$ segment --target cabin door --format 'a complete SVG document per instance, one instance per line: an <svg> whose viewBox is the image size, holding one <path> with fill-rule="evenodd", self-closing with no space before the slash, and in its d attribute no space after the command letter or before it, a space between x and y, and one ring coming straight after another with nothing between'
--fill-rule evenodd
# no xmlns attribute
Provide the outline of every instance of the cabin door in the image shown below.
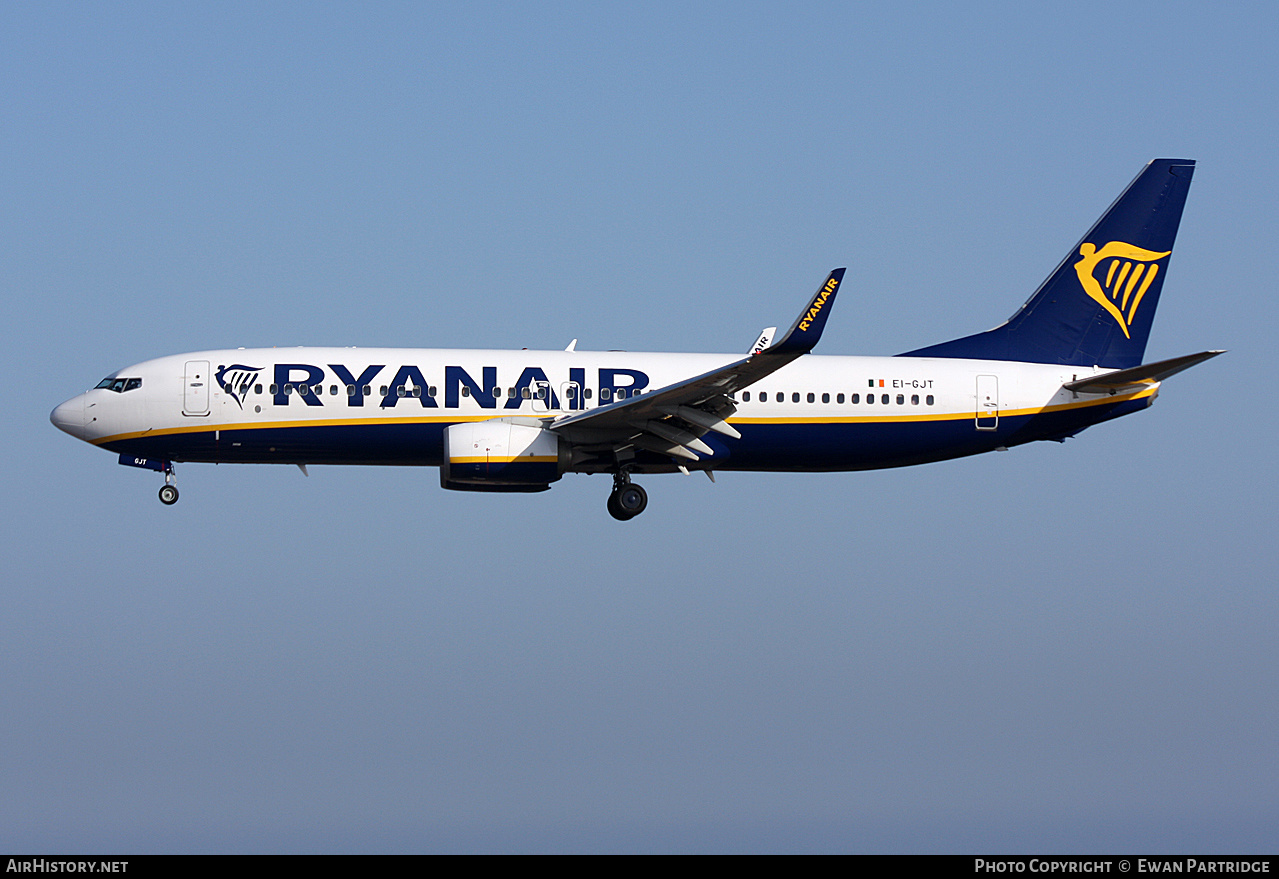
<svg viewBox="0 0 1279 879"><path fill-rule="evenodd" d="M209 414L209 390L210 378L209 361L188 361L185 366L183 408L183 414L190 416L205 416Z"/></svg>

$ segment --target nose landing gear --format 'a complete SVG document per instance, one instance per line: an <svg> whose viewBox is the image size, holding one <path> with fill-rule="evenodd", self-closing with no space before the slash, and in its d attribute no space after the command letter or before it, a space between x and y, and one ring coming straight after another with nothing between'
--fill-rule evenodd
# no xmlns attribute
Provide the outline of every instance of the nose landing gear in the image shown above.
<svg viewBox="0 0 1279 879"><path fill-rule="evenodd" d="M629 475L625 471L614 474L614 486L607 502L607 508L611 516L620 521L626 521L640 514L645 510L648 500L646 491L639 485L630 482Z"/></svg>
<svg viewBox="0 0 1279 879"><path fill-rule="evenodd" d="M165 461L164 471L165 479L165 484L159 491L159 499L166 506L175 504L178 500L179 494L176 484L176 476L172 464Z"/></svg>

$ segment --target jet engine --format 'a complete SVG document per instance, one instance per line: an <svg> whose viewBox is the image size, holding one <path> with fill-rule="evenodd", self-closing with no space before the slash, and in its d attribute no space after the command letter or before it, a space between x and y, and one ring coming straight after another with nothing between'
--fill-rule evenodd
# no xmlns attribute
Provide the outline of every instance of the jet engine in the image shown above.
<svg viewBox="0 0 1279 879"><path fill-rule="evenodd" d="M538 425L496 419L479 422L456 424L445 429L443 440L443 458L440 470L441 487L454 490L505 492L537 492L547 490L552 482L558 481L567 469L571 458L569 446L560 436Z"/></svg>

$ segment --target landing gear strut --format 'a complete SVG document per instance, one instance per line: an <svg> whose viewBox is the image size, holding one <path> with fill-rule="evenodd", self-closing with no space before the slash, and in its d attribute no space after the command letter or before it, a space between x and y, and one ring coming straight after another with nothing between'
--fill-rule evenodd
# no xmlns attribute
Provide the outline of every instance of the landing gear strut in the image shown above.
<svg viewBox="0 0 1279 879"><path fill-rule="evenodd" d="M639 485L630 482L629 474L624 471L614 474L614 486L607 502L607 509L614 518L620 521L625 521L635 517L645 510L648 500L646 491Z"/></svg>
<svg viewBox="0 0 1279 879"><path fill-rule="evenodd" d="M179 495L176 485L176 476L172 465L167 462L164 470L165 480L165 484L159 491L159 498L162 503L166 505L172 505L177 502Z"/></svg>

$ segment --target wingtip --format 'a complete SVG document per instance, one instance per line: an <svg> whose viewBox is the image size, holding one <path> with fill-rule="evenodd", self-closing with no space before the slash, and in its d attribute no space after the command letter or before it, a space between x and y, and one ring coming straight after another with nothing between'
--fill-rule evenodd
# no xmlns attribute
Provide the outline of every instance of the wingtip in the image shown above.
<svg viewBox="0 0 1279 879"><path fill-rule="evenodd" d="M784 337L765 351L774 355L804 353L812 349L820 338L845 272L845 268L836 268L831 271L821 286Z"/></svg>

